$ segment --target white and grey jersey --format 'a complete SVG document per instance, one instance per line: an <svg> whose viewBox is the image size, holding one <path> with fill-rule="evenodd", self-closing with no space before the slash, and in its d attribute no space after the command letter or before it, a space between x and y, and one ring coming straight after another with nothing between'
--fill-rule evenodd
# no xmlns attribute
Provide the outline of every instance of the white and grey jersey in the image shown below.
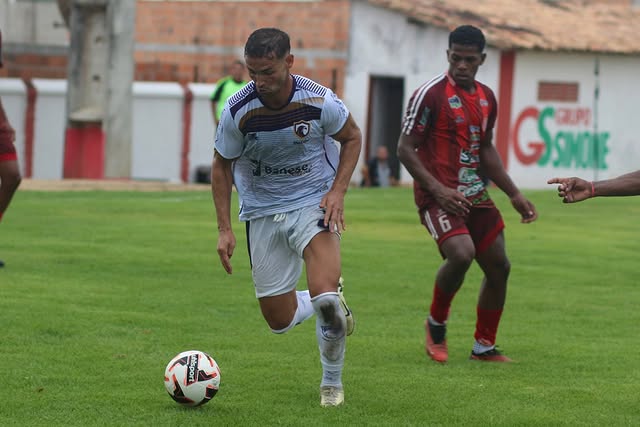
<svg viewBox="0 0 640 427"><path fill-rule="evenodd" d="M221 117L215 139L215 149L222 157L234 160L233 169L234 182L240 197L240 220L244 221L284 212L319 203L333 183L339 161L339 147L331 137L340 131L346 122L349 112L343 103L330 89L299 75L293 75L293 87L289 102L284 108L276 110L267 108L261 101L253 81L228 99Z"/></svg>

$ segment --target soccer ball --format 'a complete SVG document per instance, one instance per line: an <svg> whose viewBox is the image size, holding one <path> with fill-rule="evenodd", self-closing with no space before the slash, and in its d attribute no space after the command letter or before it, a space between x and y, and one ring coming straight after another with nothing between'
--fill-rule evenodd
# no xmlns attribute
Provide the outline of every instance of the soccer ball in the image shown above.
<svg viewBox="0 0 640 427"><path fill-rule="evenodd" d="M194 350L190 350L178 354L169 362L165 370L164 383L168 393L172 399L181 404L187 406L198 406L206 403L213 398L218 391L220 380L220 372L219 367L215 360L205 352Z"/></svg>

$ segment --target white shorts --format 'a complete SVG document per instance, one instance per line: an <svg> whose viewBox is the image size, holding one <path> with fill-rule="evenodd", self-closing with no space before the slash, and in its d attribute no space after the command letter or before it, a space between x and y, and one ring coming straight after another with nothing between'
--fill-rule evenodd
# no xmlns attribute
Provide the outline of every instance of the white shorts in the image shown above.
<svg viewBox="0 0 640 427"><path fill-rule="evenodd" d="M280 295L295 289L303 269L303 251L316 234L329 230L322 224L324 217L324 210L314 205L289 212L264 217L249 221L247 225L247 240L255 290L257 298Z"/></svg>

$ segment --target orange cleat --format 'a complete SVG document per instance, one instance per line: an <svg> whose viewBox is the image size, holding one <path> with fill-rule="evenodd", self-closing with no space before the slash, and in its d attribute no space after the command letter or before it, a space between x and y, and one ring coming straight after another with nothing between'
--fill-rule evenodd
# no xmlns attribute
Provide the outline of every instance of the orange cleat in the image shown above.
<svg viewBox="0 0 640 427"><path fill-rule="evenodd" d="M433 360L440 363L445 363L448 358L448 350L446 340L446 325L434 325L430 323L428 319L425 321L426 341L425 349L428 356Z"/></svg>

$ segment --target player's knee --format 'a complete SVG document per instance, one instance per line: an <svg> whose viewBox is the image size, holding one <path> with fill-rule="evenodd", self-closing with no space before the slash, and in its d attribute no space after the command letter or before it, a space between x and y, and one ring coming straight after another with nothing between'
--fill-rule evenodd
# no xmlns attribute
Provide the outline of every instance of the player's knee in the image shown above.
<svg viewBox="0 0 640 427"><path fill-rule="evenodd" d="M490 282L505 283L505 285L511 270L511 265L509 260L505 258L494 260L490 265L490 271L489 269L486 276L491 279Z"/></svg>
<svg viewBox="0 0 640 427"><path fill-rule="evenodd" d="M453 264L454 264L460 269L468 269L472 263L475 257L475 249L472 247L465 246L461 246L456 248L447 255L447 260Z"/></svg>
<svg viewBox="0 0 640 427"><path fill-rule="evenodd" d="M271 320L267 319L267 322L272 333L277 334L283 334L290 330L296 325L295 321L292 317L292 319L288 321L284 320Z"/></svg>
<svg viewBox="0 0 640 427"><path fill-rule="evenodd" d="M502 262L501 262L499 267L506 278L509 276L511 268L511 264L509 260L507 259L506 259Z"/></svg>
<svg viewBox="0 0 640 427"><path fill-rule="evenodd" d="M22 180L20 173L16 173L13 177L11 185L12 185L14 191L18 188Z"/></svg>
<svg viewBox="0 0 640 427"><path fill-rule="evenodd" d="M14 171L6 171L0 174L1 178L0 183L3 187L5 187L11 192L15 191L21 183L22 178L18 170Z"/></svg>

